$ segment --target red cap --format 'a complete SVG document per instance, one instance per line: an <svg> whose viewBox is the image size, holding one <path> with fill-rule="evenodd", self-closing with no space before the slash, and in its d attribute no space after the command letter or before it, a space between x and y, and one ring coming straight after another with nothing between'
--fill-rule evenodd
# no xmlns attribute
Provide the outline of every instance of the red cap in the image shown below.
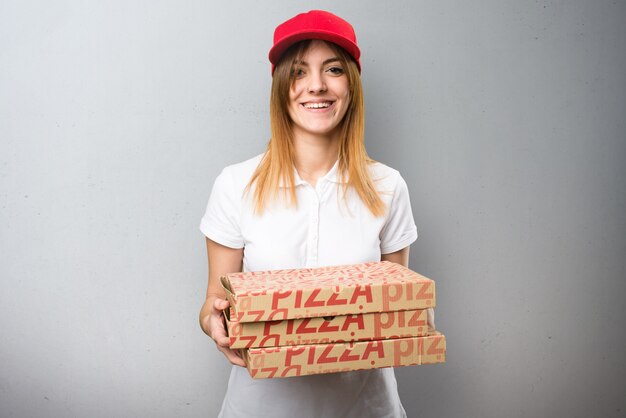
<svg viewBox="0 0 626 418"><path fill-rule="evenodd" d="M357 45L356 36L353 27L345 20L329 12L318 10L313 10L306 13L299 14L276 27L274 34L274 43L269 53L269 59L272 64L272 75L276 65L285 51L292 45L297 42L308 39L318 39L332 42L343 48L356 62L360 73L361 70L360 59L360 51Z"/></svg>

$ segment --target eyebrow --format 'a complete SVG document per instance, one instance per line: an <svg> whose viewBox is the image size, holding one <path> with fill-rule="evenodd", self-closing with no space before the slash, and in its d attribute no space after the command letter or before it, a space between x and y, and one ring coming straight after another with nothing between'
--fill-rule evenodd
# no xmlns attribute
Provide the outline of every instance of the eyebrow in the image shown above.
<svg viewBox="0 0 626 418"><path fill-rule="evenodd" d="M322 66L323 66L336 61L340 61L341 60L337 57L333 57L325 60L322 64ZM309 65L306 61L302 60L299 60L295 62L295 64L300 65L308 66Z"/></svg>

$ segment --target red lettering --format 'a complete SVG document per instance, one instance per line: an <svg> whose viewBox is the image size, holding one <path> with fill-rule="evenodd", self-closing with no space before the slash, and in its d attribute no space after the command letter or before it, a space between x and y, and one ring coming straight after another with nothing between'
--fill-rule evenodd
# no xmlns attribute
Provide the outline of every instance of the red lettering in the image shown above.
<svg viewBox="0 0 626 418"><path fill-rule="evenodd" d="M263 368L262 367L261 372L265 373L269 373L267 375L268 378L272 378L277 373L278 369L277 367L266 367L268 368Z"/></svg>
<svg viewBox="0 0 626 418"><path fill-rule="evenodd" d="M341 329L342 331L346 331L352 323L357 325L357 329L361 330L365 328L364 324L363 315L357 314L353 315L346 315L343 325Z"/></svg>
<svg viewBox="0 0 626 418"><path fill-rule="evenodd" d="M405 339L401 340L393 340L394 354L394 365L399 366L407 363L402 361L402 358L409 356L414 353L414 339Z"/></svg>
<svg viewBox="0 0 626 418"><path fill-rule="evenodd" d="M280 340L280 336L279 334L276 334L272 335L268 335L263 338L259 343L260 348L261 347L272 347L279 346ZM274 339L273 343L267 343L272 339ZM251 345L249 345L245 348L247 348L251 347Z"/></svg>
<svg viewBox="0 0 626 418"><path fill-rule="evenodd" d="M251 357L252 363L251 368L258 368L256 369L263 367L265 364L265 354L259 353L257 353Z"/></svg>
<svg viewBox="0 0 626 418"><path fill-rule="evenodd" d="M240 339L242 341L248 341L248 342L245 346L245 348L249 348L252 347L253 344L257 337L255 336L240 336L239 340ZM232 344L232 339L231 341L231 346Z"/></svg>
<svg viewBox="0 0 626 418"><path fill-rule="evenodd" d="M311 320L311 318L306 318L302 319L300 324L297 328L296 333L299 334L315 333L318 330L314 327L307 327Z"/></svg>
<svg viewBox="0 0 626 418"><path fill-rule="evenodd" d="M384 311L391 311L394 310L390 308L390 302L394 302L398 300L402 297L403 291L402 284L397 283L395 284L389 284L382 288L383 308Z"/></svg>
<svg viewBox="0 0 626 418"><path fill-rule="evenodd" d="M397 313L398 317L398 327L405 327L405 311L400 311Z"/></svg>
<svg viewBox="0 0 626 418"><path fill-rule="evenodd" d="M333 348L334 348L335 344L328 344L318 359L317 363L332 363L337 362L337 357L330 357L329 355Z"/></svg>
<svg viewBox="0 0 626 418"><path fill-rule="evenodd" d="M413 283L411 282L405 283L406 289L407 300L413 300Z"/></svg>
<svg viewBox="0 0 626 418"><path fill-rule="evenodd" d="M292 364L292 359L297 356L301 354L305 351L306 347L302 346L303 347L291 347L286 350L285 365L287 366L291 366Z"/></svg>
<svg viewBox="0 0 626 418"><path fill-rule="evenodd" d="M329 298L327 304L328 305L344 305L348 303L348 300L344 298L345 299L339 299L338 296L340 294L336 293L333 293Z"/></svg>
<svg viewBox="0 0 626 418"><path fill-rule="evenodd" d="M306 301L304 305L304 307L313 307L324 306L324 301L322 300L315 300L315 299L319 294L321 290L322 289L314 289L309 296Z"/></svg>
<svg viewBox="0 0 626 418"><path fill-rule="evenodd" d="M274 310L268 315L267 319L272 320L283 320L288 318L288 308L281 308L283 309L278 309ZM280 319L279 316L283 316ZM278 315L281 314L283 315Z"/></svg>
<svg viewBox="0 0 626 418"><path fill-rule="evenodd" d="M275 321L266 321L264 324L263 335L270 335L271 333L270 328L275 325L279 324L284 321L280 320L277 320Z"/></svg>
<svg viewBox="0 0 626 418"><path fill-rule="evenodd" d="M301 289L297 289L296 292L295 297L296 295L295 302L295 307L301 307L302 301L302 295L303 291Z"/></svg>
<svg viewBox="0 0 626 418"><path fill-rule="evenodd" d="M409 320L408 325L409 327L413 327L426 325L427 322L425 318L421 318L426 316L426 311L424 310L415 310L411 316Z"/></svg>
<svg viewBox="0 0 626 418"><path fill-rule="evenodd" d="M256 316L253 320L255 322L257 322L261 320L265 313L265 310L250 310L249 312L248 310L248 315L253 316L257 315Z"/></svg>
<svg viewBox="0 0 626 418"><path fill-rule="evenodd" d="M351 348L346 348L340 358L339 361L343 362L352 361L358 361L360 358L358 354L350 355L351 352L353 347L349 347Z"/></svg>
<svg viewBox="0 0 626 418"><path fill-rule="evenodd" d="M332 326L330 326L331 320L324 320L324 322L320 325L319 332L335 332L339 330L339 326L338 325Z"/></svg>
<svg viewBox="0 0 626 418"><path fill-rule="evenodd" d="M383 358L385 355L384 351L384 347L382 343L382 341L368 341L366 347L364 351L363 357L363 361L364 360L368 359L371 353L375 352L377 354L378 358Z"/></svg>
<svg viewBox="0 0 626 418"><path fill-rule="evenodd" d="M423 283L420 288L416 295L416 299L432 299L434 295L432 289L429 293L428 291L431 287L431 282L426 282L428 283Z"/></svg>
<svg viewBox="0 0 626 418"><path fill-rule="evenodd" d="M443 347L439 347L439 344L443 341L443 337L437 337L431 339L431 343L429 347L428 346L427 354L441 354L445 353L445 349Z"/></svg>
<svg viewBox="0 0 626 418"><path fill-rule="evenodd" d="M282 299L288 298L292 293L292 291L291 290L288 290L284 291L275 291L272 296L272 309L277 309L279 304L279 300Z"/></svg>
<svg viewBox="0 0 626 418"><path fill-rule="evenodd" d="M293 376L300 376L301 374L301 366L299 365L292 365L294 366L286 367L281 374L281 377L287 377L288 375ZM296 371L292 374L290 374L291 370Z"/></svg>
<svg viewBox="0 0 626 418"><path fill-rule="evenodd" d="M394 312L383 312L374 316L374 334L376 338L380 338L383 335L382 330L387 329L393 326L394 322ZM387 320L383 322L383 315L386 316Z"/></svg>
<svg viewBox="0 0 626 418"><path fill-rule="evenodd" d="M373 299L370 286L362 286L358 285L355 289L352 295L352 297L350 301L350 304L355 304L357 300L357 298L361 297L365 297L367 303L371 303Z"/></svg>

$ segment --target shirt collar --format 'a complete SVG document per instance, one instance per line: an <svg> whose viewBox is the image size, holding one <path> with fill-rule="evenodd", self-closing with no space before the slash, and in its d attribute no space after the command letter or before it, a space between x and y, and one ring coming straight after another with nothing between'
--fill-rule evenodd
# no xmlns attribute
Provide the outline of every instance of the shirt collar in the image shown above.
<svg viewBox="0 0 626 418"><path fill-rule="evenodd" d="M330 170L323 176L318 179L318 182L325 181L336 183L342 183L339 174L339 170L338 166L340 162L337 160ZM294 181L296 187L307 184L299 175L296 169L294 167ZM288 187L284 182L282 178L279 183L279 187Z"/></svg>
<svg viewBox="0 0 626 418"><path fill-rule="evenodd" d="M329 182L340 183L339 168L339 161L337 160L328 172L322 177L317 181L322 181L324 180Z"/></svg>

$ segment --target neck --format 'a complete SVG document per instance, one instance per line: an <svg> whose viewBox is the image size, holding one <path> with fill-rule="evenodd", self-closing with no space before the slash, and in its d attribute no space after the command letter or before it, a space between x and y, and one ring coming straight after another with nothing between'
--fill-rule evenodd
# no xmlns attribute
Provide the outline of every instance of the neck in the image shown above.
<svg viewBox="0 0 626 418"><path fill-rule="evenodd" d="M294 145L296 169L301 178L310 184L315 187L317 180L325 175L333 166L337 160L339 147L339 137L337 134L329 135L313 135L302 132L294 132Z"/></svg>

